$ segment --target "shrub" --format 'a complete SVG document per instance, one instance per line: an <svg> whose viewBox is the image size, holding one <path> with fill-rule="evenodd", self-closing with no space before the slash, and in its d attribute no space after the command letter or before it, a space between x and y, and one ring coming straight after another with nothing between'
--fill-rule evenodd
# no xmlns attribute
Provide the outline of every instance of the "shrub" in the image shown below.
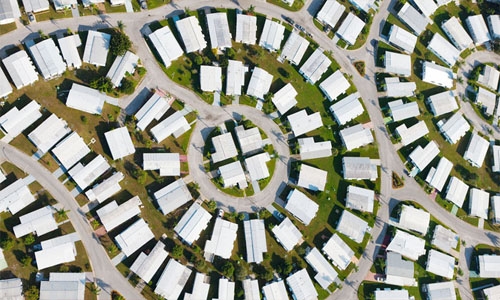
<svg viewBox="0 0 500 300"><path fill-rule="evenodd" d="M183 248L181 245L175 245L173 249L171 254L173 258L177 258L177 259L183 256L184 249Z"/></svg>
<svg viewBox="0 0 500 300"><path fill-rule="evenodd" d="M130 48L132 43L127 35L121 32L116 32L112 37L110 43L110 50L111 54L117 56L121 56L125 54Z"/></svg>
<svg viewBox="0 0 500 300"><path fill-rule="evenodd" d="M112 92L113 88L113 86L109 77L103 76L101 77L96 79L90 82L90 87L96 89L100 90L99 91L108 93Z"/></svg>
<svg viewBox="0 0 500 300"><path fill-rule="evenodd" d="M26 245L30 245L34 243L35 241L35 237L31 233L25 237L24 240L24 244Z"/></svg>
<svg viewBox="0 0 500 300"><path fill-rule="evenodd" d="M137 70L138 75L142 76L146 74L147 70L143 67L138 67Z"/></svg>
<svg viewBox="0 0 500 300"><path fill-rule="evenodd" d="M132 80L125 78L123 78L121 82L120 88L119 88L121 92L122 92L129 95L134 93L135 89L135 82Z"/></svg>
<svg viewBox="0 0 500 300"><path fill-rule="evenodd" d="M228 278L232 278L233 275L235 270L233 263L229 262L231 261L226 261L222 266L221 271L224 276Z"/></svg>
<svg viewBox="0 0 500 300"><path fill-rule="evenodd" d="M26 267L31 265L32 259L30 256L26 256L21 259L21 263L25 266L26 266Z"/></svg>
<svg viewBox="0 0 500 300"><path fill-rule="evenodd" d="M87 124L88 122L88 120L86 116L82 115L80 118L83 124Z"/></svg>
<svg viewBox="0 0 500 300"><path fill-rule="evenodd" d="M28 290L24 292L25 299L28 300L38 300L39 298L39 291L36 286L32 285Z"/></svg>

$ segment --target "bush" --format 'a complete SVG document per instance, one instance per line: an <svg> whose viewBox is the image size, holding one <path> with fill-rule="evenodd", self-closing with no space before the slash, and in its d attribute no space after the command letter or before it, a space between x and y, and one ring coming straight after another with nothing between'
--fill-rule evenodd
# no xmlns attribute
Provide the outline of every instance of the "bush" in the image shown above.
<svg viewBox="0 0 500 300"><path fill-rule="evenodd" d="M22 264L27 267L28 266L30 266L32 262L32 258L30 256L26 256L22 258L21 261Z"/></svg>
<svg viewBox="0 0 500 300"><path fill-rule="evenodd" d="M221 271L224 276L228 278L232 278L233 275L235 270L233 263L229 262L231 261L226 261L223 266L222 265Z"/></svg>
<svg viewBox="0 0 500 300"><path fill-rule="evenodd" d="M246 278L248 274L247 269L240 265L238 265L235 270L235 275L237 280L242 280Z"/></svg>
<svg viewBox="0 0 500 300"><path fill-rule="evenodd" d="M146 74L147 72L147 70L143 67L138 67L137 70L138 75L142 76Z"/></svg>
<svg viewBox="0 0 500 300"><path fill-rule="evenodd" d="M111 83L111 79L105 76L98 78L90 82L90 86L91 88L98 89L99 91L108 93L112 92L113 88L113 84Z"/></svg>
<svg viewBox="0 0 500 300"><path fill-rule="evenodd" d="M135 89L135 82L129 79L125 78L123 78L119 89L121 92L129 95L134 93Z"/></svg>
<svg viewBox="0 0 500 300"><path fill-rule="evenodd" d="M25 299L28 300L38 300L39 298L39 291L36 286L31 286L28 290L24 292Z"/></svg>
<svg viewBox="0 0 500 300"><path fill-rule="evenodd" d="M111 37L110 46L110 50L111 54L117 56L121 56L125 54L130 48L132 43L127 35L121 32L117 32Z"/></svg>
<svg viewBox="0 0 500 300"><path fill-rule="evenodd" d="M173 249L171 254L173 258L177 258L178 259L183 256L184 249L183 248L181 245L175 245Z"/></svg>
<svg viewBox="0 0 500 300"><path fill-rule="evenodd" d="M210 200L207 204L208 208L213 211L214 210L217 208L217 205L215 201L214 200Z"/></svg>
<svg viewBox="0 0 500 300"><path fill-rule="evenodd" d="M3 238L0 242L0 246L2 249L7 251L12 249L14 247L15 243L13 239L7 236L8 237Z"/></svg>
<svg viewBox="0 0 500 300"><path fill-rule="evenodd" d="M88 122L88 120L86 116L82 115L80 118L83 124L87 124Z"/></svg>
<svg viewBox="0 0 500 300"><path fill-rule="evenodd" d="M31 233L25 237L24 240L24 244L26 245L30 245L34 243L35 241L35 237Z"/></svg>

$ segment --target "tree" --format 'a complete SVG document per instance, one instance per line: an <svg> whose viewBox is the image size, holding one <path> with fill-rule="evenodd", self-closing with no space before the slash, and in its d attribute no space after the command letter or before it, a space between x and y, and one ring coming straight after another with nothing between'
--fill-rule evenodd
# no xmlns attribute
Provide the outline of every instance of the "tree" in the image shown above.
<svg viewBox="0 0 500 300"><path fill-rule="evenodd" d="M25 299L28 300L38 300L39 298L39 291L36 286L32 285L28 290L24 292Z"/></svg>
<svg viewBox="0 0 500 300"><path fill-rule="evenodd" d="M60 208L62 209L57 210L57 213L56 211L57 216L60 220L64 220L67 219L67 212L70 212L63 209L65 208Z"/></svg>
<svg viewBox="0 0 500 300"><path fill-rule="evenodd" d="M91 225L93 229L97 229L100 225L99 221L98 221L94 219L93 221L92 219Z"/></svg>
<svg viewBox="0 0 500 300"><path fill-rule="evenodd" d="M117 22L117 27L119 31L123 33L126 26L124 25L123 21L119 20Z"/></svg>
<svg viewBox="0 0 500 300"><path fill-rule="evenodd" d="M177 258L178 259L183 256L184 249L183 248L181 245L175 245L173 249L171 254L173 258Z"/></svg>
<svg viewBox="0 0 500 300"><path fill-rule="evenodd" d="M293 269L293 266L291 262L289 261L285 261L283 265L282 270L283 274L285 274L286 275L291 273Z"/></svg>
<svg viewBox="0 0 500 300"><path fill-rule="evenodd" d="M216 209L217 205L217 204L214 200L210 200L207 204L207 205L210 211L211 209L212 211Z"/></svg>
<svg viewBox="0 0 500 300"><path fill-rule="evenodd" d="M118 250L117 246L115 244L111 244L108 248L107 251L108 249L108 254L109 252L112 256L116 254Z"/></svg>
<svg viewBox="0 0 500 300"><path fill-rule="evenodd" d="M27 256L25 256L21 259L21 263L26 267L31 265L32 261L32 258L31 257L26 255Z"/></svg>
<svg viewBox="0 0 500 300"><path fill-rule="evenodd" d="M233 48L229 48L226 50L226 54L228 58L233 59L235 57L236 53L234 49Z"/></svg>
<svg viewBox="0 0 500 300"><path fill-rule="evenodd" d="M248 274L247 269L245 268L240 264L236 267L235 271L235 275L237 280L242 280L246 278Z"/></svg>
<svg viewBox="0 0 500 300"><path fill-rule="evenodd" d="M203 64L203 59L201 55L196 55L194 58L194 63L199 66Z"/></svg>
<svg viewBox="0 0 500 300"><path fill-rule="evenodd" d="M271 101L274 96L275 95L271 92L270 92L264 95L264 101L267 102L271 102Z"/></svg>
<svg viewBox="0 0 500 300"><path fill-rule="evenodd" d="M110 43L110 50L111 54L117 56L121 56L125 54L130 48L132 44L129 38L125 33L118 31L112 37Z"/></svg>
<svg viewBox="0 0 500 300"><path fill-rule="evenodd" d="M239 221L243 221L245 218L245 214L241 213L240 212L237 216L237 218Z"/></svg>
<svg viewBox="0 0 500 300"><path fill-rule="evenodd" d="M89 287L90 292L95 295L99 295L101 291L101 290L97 285L97 284L93 282L93 283L90 284Z"/></svg>
<svg viewBox="0 0 500 300"><path fill-rule="evenodd" d="M110 77L102 76L90 82L90 87L96 89L97 89L102 92L110 93L112 91L113 87Z"/></svg>
<svg viewBox="0 0 500 300"><path fill-rule="evenodd" d="M30 245L34 243L35 242L35 238L32 233L28 234L24 239L24 244L26 245Z"/></svg>
<svg viewBox="0 0 500 300"><path fill-rule="evenodd" d="M125 78L123 78L121 82L120 88L119 88L121 92L122 92L129 95L133 94L135 90L135 84L132 80Z"/></svg>
<svg viewBox="0 0 500 300"><path fill-rule="evenodd" d="M231 261L226 261L223 266L222 265L221 271L224 276L228 278L232 278L233 275L235 270L233 263L229 262Z"/></svg>
<svg viewBox="0 0 500 300"><path fill-rule="evenodd" d="M253 14L255 13L255 6L254 5L250 5L250 6L247 11L248 13Z"/></svg>
<svg viewBox="0 0 500 300"><path fill-rule="evenodd" d="M12 249L14 245L14 240L11 238L7 236L5 236L0 242L0 248L7 251Z"/></svg>

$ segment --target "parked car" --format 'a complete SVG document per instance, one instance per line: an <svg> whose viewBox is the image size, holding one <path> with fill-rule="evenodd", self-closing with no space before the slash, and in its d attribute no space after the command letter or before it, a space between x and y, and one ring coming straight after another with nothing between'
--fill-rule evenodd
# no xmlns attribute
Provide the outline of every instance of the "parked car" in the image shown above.
<svg viewBox="0 0 500 300"><path fill-rule="evenodd" d="M28 18L30 22L35 22L35 18L32 12L30 12L26 15L28 15Z"/></svg>
<svg viewBox="0 0 500 300"><path fill-rule="evenodd" d="M147 1L145 0L141 0L140 2L141 8L145 10L146 9L148 9L147 5Z"/></svg>
<svg viewBox="0 0 500 300"><path fill-rule="evenodd" d="M218 212L218 217L221 218L224 216L224 210L223 209L219 209Z"/></svg>
<svg viewBox="0 0 500 300"><path fill-rule="evenodd" d="M296 24L295 23L294 20L287 16L283 16L283 18L284 20L292 25Z"/></svg>

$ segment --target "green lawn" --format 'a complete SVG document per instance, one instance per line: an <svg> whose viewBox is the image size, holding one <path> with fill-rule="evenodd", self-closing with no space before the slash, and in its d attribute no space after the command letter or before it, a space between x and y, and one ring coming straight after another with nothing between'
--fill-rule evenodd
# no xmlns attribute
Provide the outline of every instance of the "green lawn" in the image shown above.
<svg viewBox="0 0 500 300"><path fill-rule="evenodd" d="M281 0L265 0L268 2L288 10L291 11L299 11L304 5L304 0L295 0L292 6L289 5Z"/></svg>
<svg viewBox="0 0 500 300"><path fill-rule="evenodd" d="M67 9L58 11L57 12L51 4L48 11L41 12L34 14L37 22L40 22L50 20L66 18L71 18L72 14L71 9Z"/></svg>
<svg viewBox="0 0 500 300"><path fill-rule="evenodd" d="M13 31L17 29L16 23L14 22L11 23L0 25L0 35L5 34L9 32Z"/></svg>

